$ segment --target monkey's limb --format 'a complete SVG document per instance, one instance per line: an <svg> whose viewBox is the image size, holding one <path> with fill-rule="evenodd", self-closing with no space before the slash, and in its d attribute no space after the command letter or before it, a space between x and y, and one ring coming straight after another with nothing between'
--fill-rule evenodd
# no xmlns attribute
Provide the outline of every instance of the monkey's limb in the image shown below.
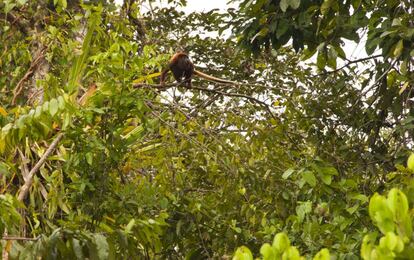
<svg viewBox="0 0 414 260"><path fill-rule="evenodd" d="M164 86L165 84L165 82L166 76L170 69L168 68L166 69L164 69L161 74L160 81L160 85Z"/></svg>
<svg viewBox="0 0 414 260"><path fill-rule="evenodd" d="M226 84L239 85L243 85L240 83L236 82L222 79L209 75L197 70L194 70L194 74L207 80L219 83Z"/></svg>

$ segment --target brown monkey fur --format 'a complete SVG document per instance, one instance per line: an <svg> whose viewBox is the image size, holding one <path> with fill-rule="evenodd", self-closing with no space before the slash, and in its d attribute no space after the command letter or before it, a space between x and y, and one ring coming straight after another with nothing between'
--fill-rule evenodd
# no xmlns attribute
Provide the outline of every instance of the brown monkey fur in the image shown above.
<svg viewBox="0 0 414 260"><path fill-rule="evenodd" d="M192 86L191 83L192 77L194 74L210 81L226 84L231 84L238 85L239 83L231 81L220 79L206 74L199 71L195 69L193 64L186 53L181 52L177 52L177 53L173 55L169 62L168 67L162 72L161 77L161 85L165 84L166 75L170 69L172 71L173 75L177 82L182 82L183 77L186 85L190 87Z"/></svg>

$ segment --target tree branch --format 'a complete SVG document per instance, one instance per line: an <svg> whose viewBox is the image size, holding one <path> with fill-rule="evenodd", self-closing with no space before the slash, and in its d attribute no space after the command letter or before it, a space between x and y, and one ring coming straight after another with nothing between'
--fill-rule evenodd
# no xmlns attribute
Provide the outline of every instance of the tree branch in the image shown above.
<svg viewBox="0 0 414 260"><path fill-rule="evenodd" d="M181 86L184 83L182 82L178 83L174 83L162 85L160 84L155 84L139 83L135 83L132 85L134 88L138 88L145 87L154 88L160 90L164 90L173 87Z"/></svg>
<svg viewBox="0 0 414 260"><path fill-rule="evenodd" d="M378 58L383 56L381 55L373 55L375 56L371 56L355 60L351 61L350 61L346 64L339 68L331 71L327 71L319 74L316 75L318 76L323 76L329 74L335 73L343 69L348 67L352 64L362 62L368 60Z"/></svg>
<svg viewBox="0 0 414 260"><path fill-rule="evenodd" d="M35 165L30 171L24 184L20 189L19 196L18 194L18 199L19 201L23 201L26 197L33 182L33 178L34 176L40 168L45 162L47 158L54 150L58 144L61 139L62 139L64 135L63 133L59 133L56 137L55 139L50 145L43 155Z"/></svg>
<svg viewBox="0 0 414 260"><path fill-rule="evenodd" d="M9 236L4 236L0 239L3 240L16 240L31 241L37 241L40 237L33 238L25 237Z"/></svg>
<svg viewBox="0 0 414 260"><path fill-rule="evenodd" d="M178 83L161 85L157 84L147 84L145 83L133 84L133 87L137 88L140 87L146 87L153 88L161 90L164 90L172 87L181 86L187 89L193 89L208 92L224 95L222 96L237 97L238 97L246 99L252 102L257 103L264 107L265 107L268 112L274 119L278 120L278 119L273 113L269 107L269 105L265 103L265 102L251 96L237 93L229 93L213 89L210 89L199 87L184 85L184 81Z"/></svg>
<svg viewBox="0 0 414 260"><path fill-rule="evenodd" d="M29 30L29 22L25 20L21 20L23 19L19 16L14 15L14 13L13 12L9 12L6 14L1 13L0 15L0 19L3 20L7 20L10 24L12 26L16 25L20 31L26 35L28 34Z"/></svg>
<svg viewBox="0 0 414 260"><path fill-rule="evenodd" d="M45 47L41 49L39 53L36 57L31 63L31 64L29 68L25 74L20 80L17 84L13 92L12 106L13 105L15 105L16 99L23 89L23 84L35 71L35 69L42 60L44 57L44 52L46 48L47 47Z"/></svg>

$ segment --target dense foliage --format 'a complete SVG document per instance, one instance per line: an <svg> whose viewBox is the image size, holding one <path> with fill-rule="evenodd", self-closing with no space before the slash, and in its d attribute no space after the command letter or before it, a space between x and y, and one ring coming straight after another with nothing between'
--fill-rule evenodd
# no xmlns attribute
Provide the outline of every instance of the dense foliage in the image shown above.
<svg viewBox="0 0 414 260"><path fill-rule="evenodd" d="M405 165L413 140L414 111L412 107L413 16L410 1L347 1L271 0L241 1L237 10L184 13L179 8L186 1L168 1L167 8L160 8L151 1L126 0L120 7L111 1L43 0L0 0L0 189L0 225L3 258L18 259L183 259L224 258L249 259L260 252L264 259L299 259L300 255L324 260L334 255L338 259L380 259L407 258L414 249L412 226L414 156ZM187 51L198 68L211 75L240 82L237 86L222 85L195 78L191 87L177 84L160 87L158 77L171 55L178 49ZM345 38L364 44L368 56L354 60L342 45ZM143 12L143 6L149 6L149 12Z"/></svg>

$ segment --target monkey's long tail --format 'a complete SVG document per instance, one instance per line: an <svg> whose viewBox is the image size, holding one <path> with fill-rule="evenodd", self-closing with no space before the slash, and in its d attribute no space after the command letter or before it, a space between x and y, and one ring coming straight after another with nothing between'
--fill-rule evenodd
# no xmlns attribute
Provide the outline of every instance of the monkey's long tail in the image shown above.
<svg viewBox="0 0 414 260"><path fill-rule="evenodd" d="M232 81L222 79L214 77L197 70L194 70L194 74L195 74L207 80L219 83L225 84L240 85L240 83Z"/></svg>

